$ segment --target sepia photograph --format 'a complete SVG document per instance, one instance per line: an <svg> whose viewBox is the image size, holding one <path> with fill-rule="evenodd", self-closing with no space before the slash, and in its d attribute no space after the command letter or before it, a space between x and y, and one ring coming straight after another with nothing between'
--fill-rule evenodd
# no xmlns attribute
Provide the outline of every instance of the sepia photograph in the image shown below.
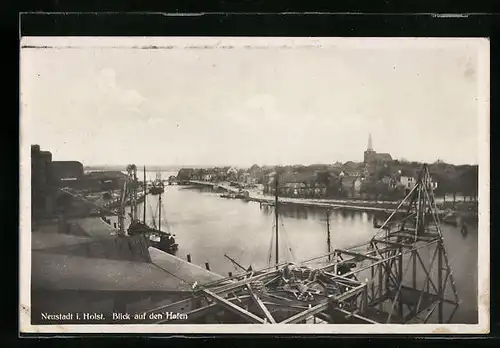
<svg viewBox="0 0 500 348"><path fill-rule="evenodd" d="M477 38L103 37L22 37L20 51L20 332L66 333L489 333L489 252L489 41Z"/></svg>

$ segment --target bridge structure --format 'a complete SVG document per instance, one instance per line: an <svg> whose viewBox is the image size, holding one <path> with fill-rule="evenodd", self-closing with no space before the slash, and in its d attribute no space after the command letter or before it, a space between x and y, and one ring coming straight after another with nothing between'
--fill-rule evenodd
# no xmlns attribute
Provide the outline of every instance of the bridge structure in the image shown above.
<svg viewBox="0 0 500 348"><path fill-rule="evenodd" d="M230 192L238 193L241 190L237 187L234 187L229 185L228 183L224 183L220 182L219 183L207 181L197 180L189 180L190 185L191 184L198 185L207 186L215 188L220 188Z"/></svg>
<svg viewBox="0 0 500 348"><path fill-rule="evenodd" d="M186 313L186 320L176 320L164 315L153 323L161 324L192 323L245 323L268 324L327 323L346 323L365 324L388 323L408 324L421 323L445 323L450 322L459 306L459 298L445 248L428 169L424 164L415 186L384 222L371 239L362 244L345 249L336 249L326 254L296 264L278 263L272 267L255 271L248 269L239 274L206 284L192 284L193 292L189 298L151 310L146 317L155 318L154 314L171 313Z"/></svg>

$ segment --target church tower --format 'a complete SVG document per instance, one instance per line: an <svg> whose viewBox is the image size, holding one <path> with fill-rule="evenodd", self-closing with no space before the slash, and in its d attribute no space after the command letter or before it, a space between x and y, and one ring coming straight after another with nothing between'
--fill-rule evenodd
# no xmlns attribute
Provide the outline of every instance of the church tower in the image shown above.
<svg viewBox="0 0 500 348"><path fill-rule="evenodd" d="M371 163L376 161L376 153L373 149L372 140L371 134L369 134L368 140L368 144L367 149L364 153L364 163Z"/></svg>

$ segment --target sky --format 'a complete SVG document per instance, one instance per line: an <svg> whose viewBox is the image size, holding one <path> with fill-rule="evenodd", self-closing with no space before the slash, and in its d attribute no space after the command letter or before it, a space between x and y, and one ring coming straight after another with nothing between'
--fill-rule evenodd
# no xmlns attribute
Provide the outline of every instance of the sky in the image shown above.
<svg viewBox="0 0 500 348"><path fill-rule="evenodd" d="M153 41L145 39L42 39L23 42L41 48L21 48L21 118L25 133L23 145L39 144L41 148L52 152L54 160L77 160L86 165L148 164L155 165L233 165L237 166L329 163L362 160L371 133L375 151L414 161L433 162L438 159L457 164L477 164L479 156L481 107L486 82L481 59L484 54L484 43L472 40L344 40L321 41L310 39L233 39L157 38ZM153 42L157 46L154 50L143 47Z"/></svg>

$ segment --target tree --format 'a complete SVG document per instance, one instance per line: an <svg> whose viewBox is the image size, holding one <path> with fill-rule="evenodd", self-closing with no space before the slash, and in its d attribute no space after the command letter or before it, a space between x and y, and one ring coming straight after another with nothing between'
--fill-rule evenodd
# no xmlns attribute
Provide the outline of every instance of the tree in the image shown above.
<svg viewBox="0 0 500 348"><path fill-rule="evenodd" d="M379 181L375 183L376 200L377 199L381 198L384 199L388 199L389 197L389 189L388 185L381 181Z"/></svg>
<svg viewBox="0 0 500 348"><path fill-rule="evenodd" d="M316 174L316 178L315 182L323 185L328 186L330 182L330 173L327 171L318 171Z"/></svg>
<svg viewBox="0 0 500 348"><path fill-rule="evenodd" d="M260 171L261 169L257 164L253 164L249 169L249 171L253 172Z"/></svg>
<svg viewBox="0 0 500 348"><path fill-rule="evenodd" d="M371 180L365 180L361 186L361 193L367 196L369 197L367 198L376 198L377 196L377 187L376 182L375 182Z"/></svg>
<svg viewBox="0 0 500 348"><path fill-rule="evenodd" d="M377 166L376 170L375 171L375 180L380 180L386 176L390 176L391 174L391 169L388 167L390 166Z"/></svg>
<svg viewBox="0 0 500 348"><path fill-rule="evenodd" d="M457 186L459 186L465 200L466 195L468 198L476 200L478 193L478 165L474 166L469 166L463 169L462 173L457 177Z"/></svg>

